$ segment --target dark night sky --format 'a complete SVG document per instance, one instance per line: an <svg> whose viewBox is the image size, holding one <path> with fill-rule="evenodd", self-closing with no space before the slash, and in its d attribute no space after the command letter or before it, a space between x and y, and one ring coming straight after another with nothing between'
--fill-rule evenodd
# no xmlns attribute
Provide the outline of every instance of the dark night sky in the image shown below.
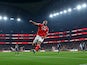
<svg viewBox="0 0 87 65"><path fill-rule="evenodd" d="M76 6L78 4L86 2L87 4L87 0L0 0L0 15L7 15L9 17L20 17L22 18L22 22L12 21L5 21L7 22L1 21L0 24L0 32L7 33L13 32L14 33L32 33L32 31L34 31L33 33L36 33L37 29L38 28L34 26L28 22L29 19L33 19L34 21L41 22L45 19L49 20L48 21L48 25L50 29L50 32L57 31L63 31L70 30L74 29L79 28L87 27L87 9L77 12L78 11L74 11L70 14L62 15L58 17L56 17L52 19L48 17L50 13L51 13L63 10L66 8L70 7L72 8Z"/></svg>

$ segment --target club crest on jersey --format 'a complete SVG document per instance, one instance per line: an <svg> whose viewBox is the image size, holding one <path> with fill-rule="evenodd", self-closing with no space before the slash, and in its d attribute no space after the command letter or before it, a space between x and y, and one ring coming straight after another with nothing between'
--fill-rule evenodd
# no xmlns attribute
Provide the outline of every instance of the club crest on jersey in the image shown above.
<svg viewBox="0 0 87 65"><path fill-rule="evenodd" d="M46 31L46 26L42 26L42 30Z"/></svg>

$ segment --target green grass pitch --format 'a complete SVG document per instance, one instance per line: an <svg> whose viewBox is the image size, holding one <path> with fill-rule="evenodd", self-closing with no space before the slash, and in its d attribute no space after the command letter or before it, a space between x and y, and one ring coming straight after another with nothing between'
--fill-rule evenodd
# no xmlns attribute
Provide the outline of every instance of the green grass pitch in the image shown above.
<svg viewBox="0 0 87 65"><path fill-rule="evenodd" d="M20 52L18 55L13 52L0 52L0 65L87 65L87 52L86 51L84 52L78 51L80 52L59 52L61 53L53 52L43 52L45 53L41 52L37 52L39 53L34 54L31 52Z"/></svg>

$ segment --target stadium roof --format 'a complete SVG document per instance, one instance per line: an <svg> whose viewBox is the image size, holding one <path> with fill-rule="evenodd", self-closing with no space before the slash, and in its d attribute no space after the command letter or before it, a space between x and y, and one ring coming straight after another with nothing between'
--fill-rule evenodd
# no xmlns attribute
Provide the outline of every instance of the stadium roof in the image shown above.
<svg viewBox="0 0 87 65"><path fill-rule="evenodd" d="M57 6L59 7L64 6L66 5L64 4L75 3L75 1L78 1L76 0L0 0L0 4L4 5L8 5L12 7L12 6L15 7L19 8L28 12L32 14L33 15L37 15L44 12L44 11L48 11L46 10L52 8L53 5L54 7L54 3L57 2ZM77 0L79 1L83 1L85 0Z"/></svg>
<svg viewBox="0 0 87 65"><path fill-rule="evenodd" d="M80 11L76 11L72 12L70 14L62 15L58 16L60 17L49 18L49 14L61 11L67 9L65 8L70 8L68 7L72 8L78 5L79 4L87 3L87 0L0 0L0 16L2 16L2 17L7 15L7 17L14 17L15 20L18 17L22 19L22 22L18 23L16 22L18 21L13 22L8 20L4 22L3 20L0 21L1 25L0 23L0 31L3 31L3 33L10 33L8 32L12 31L16 33L19 33L21 31L23 33L31 33L33 30L34 32L35 33L37 29L35 28L37 27L35 27L30 24L29 24L28 20L31 19L38 22L42 22L42 20L47 19L49 22L48 26L50 26L48 27L52 29L50 30L51 32L60 31L75 29L80 28L87 27L87 9L84 9Z"/></svg>

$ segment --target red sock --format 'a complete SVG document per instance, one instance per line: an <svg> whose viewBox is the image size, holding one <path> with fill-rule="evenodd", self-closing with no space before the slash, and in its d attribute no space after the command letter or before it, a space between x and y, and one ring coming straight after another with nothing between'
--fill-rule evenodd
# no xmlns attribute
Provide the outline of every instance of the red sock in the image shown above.
<svg viewBox="0 0 87 65"><path fill-rule="evenodd" d="M38 51L40 47L38 45L37 47L36 45L35 50Z"/></svg>

